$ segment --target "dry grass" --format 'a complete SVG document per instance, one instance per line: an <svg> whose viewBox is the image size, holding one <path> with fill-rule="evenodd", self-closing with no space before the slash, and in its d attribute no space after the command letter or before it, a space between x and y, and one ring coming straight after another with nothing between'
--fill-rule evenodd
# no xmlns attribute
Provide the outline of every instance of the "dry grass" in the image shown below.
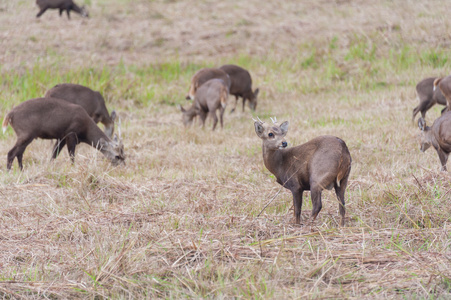
<svg viewBox="0 0 451 300"><path fill-rule="evenodd" d="M111 76L99 83L94 76L78 75L102 91L121 116L127 156L127 167L112 168L94 148L78 146L75 166L70 164L67 153L50 163L51 142L35 140L24 153L25 172L0 170L0 295L6 298L309 298L450 298L451 293L450 210L451 176L439 172L439 160L433 150L420 154L415 138L417 130L410 120L415 101L414 84L427 75L448 74L447 64L438 67L408 59L422 58L423 51L449 47L447 10L451 7L447 1L404 1L375 3L371 1L244 1L165 1L89 0L90 20L74 15L70 22L51 10L35 21L37 9L31 1L0 2L0 49L0 75L18 74L26 78L41 70L36 87L4 79L1 86L2 114L26 96L40 97L53 77L83 70L106 70ZM194 127L184 130L175 103L183 104L193 67L236 62L249 68L261 93L257 114L262 118L275 115L281 120L291 120L287 140L292 146L323 134L334 134L346 141L354 161L347 193L347 228L338 228L338 205L332 192L324 192L323 208L313 229L293 224L292 195L284 189L258 218L262 209L280 188L262 163L260 139L255 135L250 113L225 114L225 128L214 133ZM350 48L363 41L374 46L376 59L343 59ZM138 74L137 67L157 65L180 61L180 74ZM4 158L16 139L10 129L1 139L0 156ZM305 193L303 219L309 216L311 208L309 193ZM439 107L427 112L429 122L439 115ZM408 44L413 50L407 58L401 55ZM154 98L144 99L148 90L155 90ZM152 82L163 75L173 79Z"/></svg>

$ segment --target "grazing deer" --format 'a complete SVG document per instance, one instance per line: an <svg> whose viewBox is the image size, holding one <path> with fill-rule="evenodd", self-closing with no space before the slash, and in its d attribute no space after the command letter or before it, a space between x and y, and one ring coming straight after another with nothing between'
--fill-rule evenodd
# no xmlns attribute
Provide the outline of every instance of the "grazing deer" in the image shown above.
<svg viewBox="0 0 451 300"><path fill-rule="evenodd" d="M259 91L258 87L254 92L252 89L252 80L249 72L245 69L235 65L224 65L219 68L229 75L231 80L230 94L235 96L235 104L231 111L231 113L235 111L239 96L243 98L243 112L244 112L246 100L249 100L249 106L254 112L257 105L257 99Z"/></svg>
<svg viewBox="0 0 451 300"><path fill-rule="evenodd" d="M52 160L57 157L62 147L67 144L69 154L71 158L72 162L74 162L75 151L76 145L81 142L86 143L96 148L103 153L105 157L109 159L114 166L124 162L125 158L124 154L122 141L118 140L117 136L112 140L102 132L82 107L59 99L51 98L36 98L24 102L13 108L5 117L3 123L3 133L10 124L17 135L17 141L13 148L8 152L7 159L7 169L10 170L15 157L17 157L20 169L23 170L22 160L23 154L27 146L36 138L49 139L58 139L59 142L53 153Z"/></svg>
<svg viewBox="0 0 451 300"><path fill-rule="evenodd" d="M438 87L445 98L447 107L446 106L446 111L450 111L451 109L451 76L447 76L445 77L437 78L435 79L433 84L434 86L434 90L437 90L437 86Z"/></svg>
<svg viewBox="0 0 451 300"><path fill-rule="evenodd" d="M70 19L70 11L72 10L77 13L78 13L83 17L89 17L89 16L88 12L84 6L80 7L77 5L71 0L36 0L36 4L38 5L40 10L36 17L38 18L48 9L59 9L59 11L60 17L65 9L67 14L68 19Z"/></svg>
<svg viewBox="0 0 451 300"><path fill-rule="evenodd" d="M100 93L84 86L76 84L65 83L63 84L59 84L48 90L44 97L49 98L58 98L83 107L97 125L100 121L105 127L104 133L110 138L112 137L114 130L114 122L116 118L116 113L113 109L111 116L106 107L104 99Z"/></svg>
<svg viewBox="0 0 451 300"><path fill-rule="evenodd" d="M438 104L444 105L446 107L442 111L442 115L446 109L447 102L440 89L436 89L434 86L434 82L438 77L429 77L431 78L426 78L422 80L417 84L416 89L418 97L420 104L413 109L413 115L412 120L414 120L416 115L420 112L423 119L425 118L426 113L433 105Z"/></svg>
<svg viewBox="0 0 451 300"><path fill-rule="evenodd" d="M436 150L440 160L442 166L440 171L447 171L446 165L451 148L451 112L446 112L436 119L432 125L432 127L426 126L426 122L423 118L419 118L418 125L421 131L419 136L420 146L420 150L424 152L432 145Z"/></svg>
<svg viewBox="0 0 451 300"><path fill-rule="evenodd" d="M191 107L186 111L181 105L180 108L183 114L183 122L186 127L191 124L194 117L199 115L202 123L202 127L204 127L207 114L209 114L213 120L213 126L212 130L215 130L218 120L216 113L216 109L220 111L220 120L221 128L223 128L223 116L227 101L228 95L228 88L225 82L221 79L211 79L198 88L195 94L194 101Z"/></svg>
<svg viewBox="0 0 451 300"><path fill-rule="evenodd" d="M334 136L320 136L298 146L287 148L287 143L284 137L287 133L289 123L286 121L278 126L277 120L273 120L273 125L266 124L259 119L254 122L256 134L262 139L263 143L262 148L264 164L269 171L276 176L277 182L292 192L294 208L294 215L296 224L300 224L300 217L301 215L303 191L310 189L313 208L310 220L312 225L322 207L321 196L323 190L334 188L339 202L339 210L341 217L341 226L345 226L345 199L344 197L349 175L351 170L351 155L344 141Z"/></svg>
<svg viewBox="0 0 451 300"><path fill-rule="evenodd" d="M197 89L206 82L211 79L220 79L224 82L228 89L230 89L230 85L231 83L229 75L222 70L214 68L204 68L195 73L191 80L191 82L188 95L186 97L187 100L194 100Z"/></svg>

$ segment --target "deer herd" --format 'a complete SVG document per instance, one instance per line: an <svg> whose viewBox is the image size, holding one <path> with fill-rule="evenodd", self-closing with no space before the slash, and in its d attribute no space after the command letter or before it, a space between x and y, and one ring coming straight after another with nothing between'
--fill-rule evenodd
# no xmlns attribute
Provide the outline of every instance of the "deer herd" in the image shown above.
<svg viewBox="0 0 451 300"><path fill-rule="evenodd" d="M22 159L25 149L36 138L56 140L52 153L52 159L56 159L63 147L67 146L70 158L74 162L76 145L82 142L96 148L114 165L125 164L124 148L121 137L120 118L117 127L117 133L113 136L117 115L115 111L109 113L101 94L87 87L75 84L66 83L59 84L48 90L44 97L28 100L16 106L3 118L3 133L10 124L17 136L16 143L7 155L7 169L10 170L16 156L21 171L23 167ZM338 200L341 226L345 226L345 193L351 169L351 156L348 148L343 140L334 136L319 136L301 145L289 147L285 139L289 125L288 121L279 124L275 117L270 124L258 119L254 121L255 132L262 141L263 162L266 167L276 178L279 184L291 191L293 197L294 217L296 225L301 223L301 211L304 191L310 191L313 209L308 223L313 224L322 207L321 196L323 190L334 188ZM192 106L186 109L181 106L183 124L188 127L198 115L203 128L208 115L213 122L212 131L216 128L218 121L217 111L219 111L219 121L222 129L225 109L230 95L236 96L231 113L235 111L239 98L243 99L241 111L245 112L246 100L251 111L256 111L259 89L252 90L252 80L249 71L239 66L230 64L215 68L203 68L192 76L186 100L192 100ZM413 109L412 120L420 111L421 115L417 123L421 131L419 137L421 151L426 151L431 145L436 149L442 166L441 170L446 172L446 164L451 148L451 76L438 78L434 77L426 78L417 84L416 89L420 104ZM71 0L36 0L39 9L38 18L48 9L59 9L60 16L65 10L69 19L71 10L87 17L88 13L84 7L80 8ZM426 126L425 113L435 104L444 105L441 116L433 122L432 127ZM96 124L100 122L105 126L104 132Z"/></svg>

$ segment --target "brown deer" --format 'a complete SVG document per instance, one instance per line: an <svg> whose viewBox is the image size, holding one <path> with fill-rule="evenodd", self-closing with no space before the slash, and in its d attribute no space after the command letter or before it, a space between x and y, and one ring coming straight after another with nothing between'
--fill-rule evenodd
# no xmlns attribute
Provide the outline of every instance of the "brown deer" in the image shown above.
<svg viewBox="0 0 451 300"><path fill-rule="evenodd" d="M435 91L437 88L438 87L445 98L447 107L446 106L446 111L450 111L451 109L451 76L445 76L447 77L436 78L433 83Z"/></svg>
<svg viewBox="0 0 451 300"><path fill-rule="evenodd" d="M258 87L254 92L252 89L252 80L249 72L245 69L236 65L228 64L230 65L224 65L219 68L229 75L231 80L230 94L235 96L235 104L231 111L234 112L236 108L239 96L243 99L243 104L242 109L244 113L246 100L249 100L249 106L254 112L257 105L257 99L259 91Z"/></svg>
<svg viewBox="0 0 451 300"><path fill-rule="evenodd" d="M44 97L49 98L57 98L65 100L71 103L79 105L84 108L97 125L100 121L105 127L104 133L110 138L112 137L114 130L114 122L116 118L116 113L113 109L111 116L106 107L104 99L100 93L89 88L78 84L62 83L64 84L59 84L48 90Z"/></svg>
<svg viewBox="0 0 451 300"><path fill-rule="evenodd" d="M229 75L222 70L214 68L204 68L195 73L191 80L191 82L188 95L186 97L187 100L194 100L197 89L206 82L211 79L222 79L229 90L231 82Z"/></svg>
<svg viewBox="0 0 451 300"><path fill-rule="evenodd" d="M432 106L436 104L440 104L446 106L442 110L442 115L446 109L447 102L440 89L434 88L434 82L438 77L429 77L431 78L426 78L422 80L417 84L416 89L418 97L420 104L413 109L413 113L412 120L414 119L416 115L420 112L423 119L425 118L426 113Z"/></svg>
<svg viewBox="0 0 451 300"><path fill-rule="evenodd" d="M300 220L303 197L303 192L310 189L313 208L310 220L312 225L322 207L321 194L324 189L330 189L334 188L339 202L339 210L341 217L341 226L345 226L345 192L351 168L351 155L344 141L334 136L320 136L298 146L287 148L287 143L285 139L289 123L286 121L279 125L276 119L273 120L273 125L266 124L259 119L254 122L255 130L258 136L262 139L263 143L262 148L264 164L269 171L276 176L278 183L290 190L293 196L294 214L296 224L300 224Z"/></svg>
<svg viewBox="0 0 451 300"><path fill-rule="evenodd" d="M67 14L68 19L70 19L70 12L71 10L75 12L80 14L83 17L89 17L89 13L88 12L84 6L80 7L71 0L36 0L36 4L38 5L40 10L36 17L38 18L48 9L59 9L59 11L60 17L65 9Z"/></svg>
<svg viewBox="0 0 451 300"><path fill-rule="evenodd" d="M451 112L446 112L439 117L439 118L435 120L431 127L426 125L426 121L421 117L418 121L418 125L421 131L419 136L420 146L420 150L424 152L432 145L436 150L440 160L442 166L440 171L447 171L446 165L451 148Z"/></svg>
<svg viewBox="0 0 451 300"><path fill-rule="evenodd" d="M221 79L211 79L198 88L195 94L194 101L191 107L186 111L181 105L180 108L183 114L183 122L186 127L191 124L195 116L199 115L202 123L202 127L204 127L207 114L209 114L213 120L213 126L212 130L215 130L218 120L216 113L216 109L220 111L220 120L221 128L223 128L223 116L227 101L228 95L228 88L225 82Z"/></svg>
<svg viewBox="0 0 451 300"><path fill-rule="evenodd" d="M73 163L74 161L76 145L81 142L86 143L96 148L100 151L115 165L123 163L125 159L122 141L118 140L117 136L112 140L102 132L82 107L59 99L51 98L36 98L24 102L13 108L5 117L3 123L3 133L10 124L17 135L17 141L13 148L8 152L7 159L7 169L10 170L15 157L17 157L20 169L23 170L22 160L23 154L27 146L36 138L47 139L58 139L59 142L53 153L52 160L57 157L62 147L67 144L69 154Z"/></svg>

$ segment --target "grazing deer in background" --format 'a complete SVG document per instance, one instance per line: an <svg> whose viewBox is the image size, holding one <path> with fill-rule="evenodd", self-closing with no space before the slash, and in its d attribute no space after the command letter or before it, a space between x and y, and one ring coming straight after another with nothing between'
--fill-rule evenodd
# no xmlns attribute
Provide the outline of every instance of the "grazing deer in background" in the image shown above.
<svg viewBox="0 0 451 300"><path fill-rule="evenodd" d="M70 19L70 11L72 10L77 13L78 13L83 17L89 17L89 16L88 12L84 6L80 7L77 5L71 0L36 0L36 4L38 5L40 10L36 17L38 18L48 9L59 9L59 11L60 17L65 9L67 14L68 19Z"/></svg>
<svg viewBox="0 0 451 300"><path fill-rule="evenodd" d="M258 136L262 139L263 143L262 148L264 164L269 171L276 176L277 182L292 192L294 208L294 215L296 224L300 224L303 196L304 190L310 190L313 208L310 220L312 225L322 207L321 195L323 190L334 188L339 202L339 210L341 217L341 226L345 226L345 199L344 197L349 175L351 170L351 155L344 141L334 136L320 136L298 146L287 148L287 143L284 137L288 130L288 121L278 125L277 120L273 120L273 125L266 124L259 119L254 122L255 130Z"/></svg>
<svg viewBox="0 0 451 300"><path fill-rule="evenodd" d="M111 116L106 107L104 99L100 93L84 86L76 84L65 83L63 84L59 84L48 90L44 97L49 98L57 98L62 99L71 103L79 105L84 108L97 125L100 121L105 127L104 133L110 138L112 137L114 130L114 122L116 118L116 113L113 109Z"/></svg>
<svg viewBox="0 0 451 300"><path fill-rule="evenodd" d="M423 119L424 119L427 111L435 104L440 104L446 106L442 111L442 115L446 109L447 102L440 89L436 89L434 86L434 82L438 77L429 77L431 78L426 78L422 80L417 84L416 89L418 97L420 104L413 109L413 114L412 121L419 111L420 112Z"/></svg>
<svg viewBox="0 0 451 300"><path fill-rule="evenodd" d="M421 131L419 136L420 146L420 150L424 152L432 145L436 150L440 160L442 166L440 171L447 171L446 165L451 148L451 112L445 112L442 116L435 120L431 128L426 126L426 122L423 118L419 118L418 125Z"/></svg>
<svg viewBox="0 0 451 300"><path fill-rule="evenodd" d="M52 160L57 157L62 147L67 144L69 154L73 163L74 161L76 145L81 142L86 143L96 148L103 153L105 157L109 159L114 166L124 162L125 158L124 154L122 141L118 140L117 136L112 140L102 132L82 107L59 99L51 98L36 98L24 102L13 108L5 117L3 123L3 133L10 124L18 137L15 146L8 152L7 161L7 169L10 170L15 157L17 157L20 169L23 170L22 160L23 154L27 146L36 138L47 139L58 139L59 142L54 150Z"/></svg>
<svg viewBox="0 0 451 300"><path fill-rule="evenodd" d="M235 65L224 65L219 68L229 75L231 82L231 84L229 93L235 96L235 104L231 111L234 112L236 108L239 96L243 98L243 107L242 109L244 113L246 99L249 100L249 106L254 112L257 105L257 99L259 91L258 87L255 91L252 91L252 80L249 72L245 69Z"/></svg>
<svg viewBox="0 0 451 300"><path fill-rule="evenodd" d="M194 100L197 89L206 82L211 79L222 79L229 90L231 83L229 75L222 70L214 68L204 68L195 73L191 80L188 96L187 94L186 98L188 100Z"/></svg>
<svg viewBox="0 0 451 300"><path fill-rule="evenodd" d="M213 126L212 130L215 130L218 120L216 113L216 109L220 111L220 120L221 128L223 128L223 116L227 101L228 95L228 88L225 82L221 79L211 79L198 88L195 94L194 101L191 107L186 111L181 105L180 108L183 114L183 122L186 127L191 124L194 117L199 115L202 123L202 127L204 127L207 114L209 114L213 120Z"/></svg>
<svg viewBox="0 0 451 300"><path fill-rule="evenodd" d="M445 98L447 107L446 106L446 111L450 111L451 109L451 76L445 76L447 77L436 78L433 83L434 87L434 91L437 90L437 86L438 87Z"/></svg>

